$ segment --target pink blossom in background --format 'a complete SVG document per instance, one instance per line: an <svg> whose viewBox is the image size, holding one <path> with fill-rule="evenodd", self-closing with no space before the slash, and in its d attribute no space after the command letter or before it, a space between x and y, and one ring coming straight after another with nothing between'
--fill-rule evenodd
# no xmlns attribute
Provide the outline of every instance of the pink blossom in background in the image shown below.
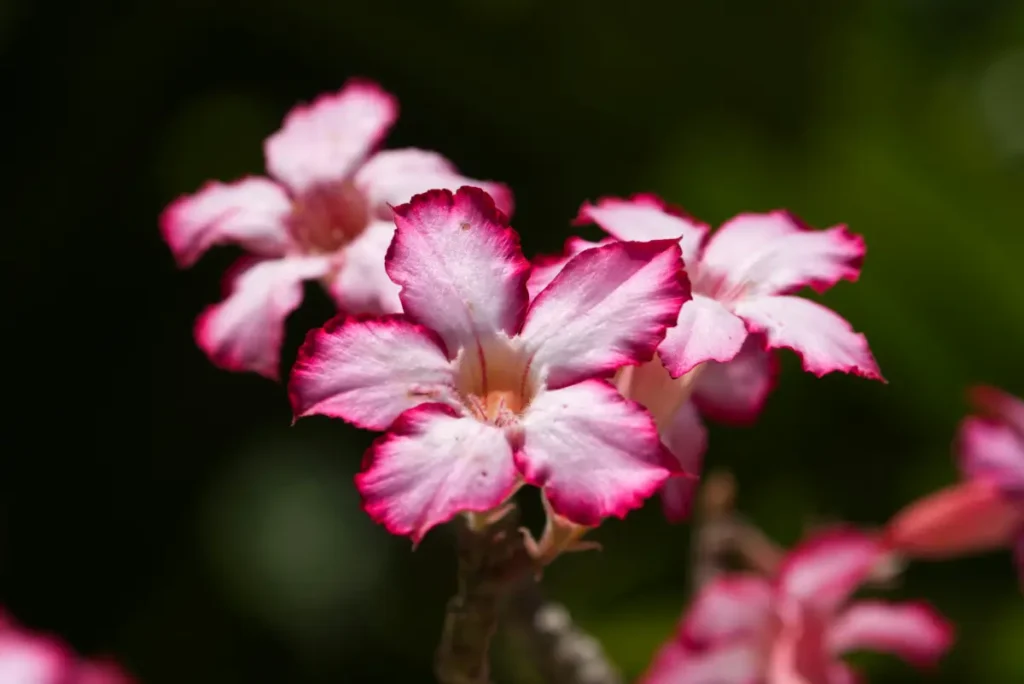
<svg viewBox="0 0 1024 684"><path fill-rule="evenodd" d="M822 293L842 279L857 280L865 251L863 240L841 226L824 230L811 230L787 211L739 214L709 236L709 227L690 218L653 195L637 195L627 200L607 198L582 206L576 223L595 223L619 240L679 239L694 295L681 309L678 325L671 330L657 352L673 377L678 377L707 361L728 362L737 356L750 333L763 333L768 348L791 348L800 355L805 369L819 376L836 370L875 379L883 379L863 335L854 332L848 322L824 306L792 295L806 286Z"/></svg>
<svg viewBox="0 0 1024 684"><path fill-rule="evenodd" d="M970 395L978 413L965 419L961 426L956 448L964 481L912 503L893 518L888 527L887 539L893 550L907 557L938 559L997 548L1011 547L1016 557L1019 577L1024 584L1024 402L995 388L977 386Z"/></svg>
<svg viewBox="0 0 1024 684"><path fill-rule="evenodd" d="M0 612L0 684L132 684L132 680L114 663L83 661L61 642L51 637L31 633L23 629L7 616Z"/></svg>
<svg viewBox="0 0 1024 684"><path fill-rule="evenodd" d="M819 231L811 230L787 211L738 215L715 232L652 195L637 195L627 200L607 198L582 206L576 223L596 223L612 236L596 243L573 237L567 241L564 256L538 258L528 286L533 293L544 287L574 254L619 240L678 239L686 268L693 285L693 297L681 309L678 325L670 330L648 367L623 370L617 384L624 394L648 407L657 418L663 441L687 472L699 473L708 439L701 416L732 425L748 425L756 419L775 383L778 367L773 349L787 346L801 355L805 369L819 376L834 370L882 380L864 336L854 332L846 321L827 308L792 294L806 286L822 292L842 279L857 280L865 250L863 240L840 227ZM661 498L667 518L677 522L688 517L697 483L695 478L675 477L665 484Z"/></svg>
<svg viewBox="0 0 1024 684"><path fill-rule="evenodd" d="M839 658L843 653L859 650L881 651L896 655L921 668L933 665L952 644L953 627L925 603L892 603L868 599L851 603L847 601L881 558L882 548L875 539L853 530L837 528L818 533L788 553L776 577L770 579L748 574L724 575L710 582L695 598L674 637L662 647L642 680L643 684L851 684L862 681L859 675Z"/></svg>
<svg viewBox="0 0 1024 684"><path fill-rule="evenodd" d="M512 195L502 184L469 180L438 153L409 148L373 152L397 118L398 106L394 97L373 83L352 79L338 93L321 96L311 104L297 106L285 117L282 127L264 142L268 177L250 177L229 183L210 182L196 193L178 198L161 216L161 230L180 267L192 266L208 248L221 243L236 243L251 253L227 274L227 299L206 309L195 326L196 341L216 365L233 371L252 371L276 379L285 318L301 303L303 280L318 280L327 288L341 309L350 313L399 312L397 288L385 274L382 262L394 230L390 207L428 189L478 185L489 191L504 212L511 212Z"/></svg>
<svg viewBox="0 0 1024 684"><path fill-rule="evenodd" d="M372 447L357 481L367 512L393 532L419 540L430 528L464 511L487 511L500 505L524 482L541 487L554 513L580 525L594 525L607 516L622 516L652 494L679 466L661 445L650 413L622 396L606 379L621 366L649 361L689 294L677 241L619 242L577 255L530 303L526 285L531 267L520 251L518 236L485 191L462 187L456 194L443 190L427 192L394 209L397 231L386 258L386 272L399 287L404 314L373 318L339 318L308 336L293 370L289 390L296 416L319 414L343 418L363 428L388 431Z"/></svg>

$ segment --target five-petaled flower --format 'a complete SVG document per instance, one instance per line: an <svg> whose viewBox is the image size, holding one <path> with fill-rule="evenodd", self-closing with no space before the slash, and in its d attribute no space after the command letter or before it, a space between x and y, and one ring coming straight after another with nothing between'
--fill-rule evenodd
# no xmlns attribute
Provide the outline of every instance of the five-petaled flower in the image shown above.
<svg viewBox="0 0 1024 684"><path fill-rule="evenodd" d="M744 574L718 576L701 590L681 623L677 634L661 649L642 681L646 684L851 684L860 680L856 672L838 658L847 651L866 649L893 653L921 667L933 665L952 643L952 627L930 607L921 603L889 603L868 599L846 605L848 599L869 574L881 557L881 547L874 538L843 527L816 534L789 553L773 579Z"/></svg>
<svg viewBox="0 0 1024 684"><path fill-rule="evenodd" d="M0 681L4 684L130 684L132 680L117 666L105 661L89 662L79 658L61 642L51 637L30 633L19 626L10 618L0 612Z"/></svg>
<svg viewBox="0 0 1024 684"><path fill-rule="evenodd" d="M524 482L541 487L554 513L580 525L595 525L606 516L623 516L660 487L679 467L661 444L650 413L621 395L606 379L620 367L649 360L689 294L677 241L622 242L581 253L529 303L526 284L531 266L521 254L517 235L485 191L466 187L453 194L443 189L425 193L394 209L396 232L386 258L387 273L399 287L404 314L373 318L338 318L307 337L292 372L289 390L296 416L321 414L343 418L361 427L388 432L373 445L357 482L368 513L394 533L419 539L432 527L462 512L495 510Z"/></svg>
<svg viewBox="0 0 1024 684"><path fill-rule="evenodd" d="M397 118L397 100L372 83L352 79L337 93L322 96L309 105L298 105L286 116L282 128L265 140L264 151L269 178L250 177L229 184L211 182L194 194L177 199L161 216L161 230L181 267L191 266L211 246L222 243L237 243L253 255L242 260L227 276L228 297L205 310L194 327L198 344L216 364L230 370L255 372L277 378L284 321L302 300L302 283L307 280L321 280L341 309L353 313L399 312L396 286L387 278L382 265L393 231L390 207L428 189L478 185L490 192L504 211L511 211L511 194L503 185L466 179L441 155L417 149L384 150L371 154Z"/></svg>
<svg viewBox="0 0 1024 684"><path fill-rule="evenodd" d="M764 214L740 214L709 237L709 228L652 195L640 194L627 200L608 198L581 207L576 223L596 223L612 236L596 243L573 237L566 242L565 256L538 259L530 283L531 292L540 291L572 256L618 239L635 240L678 239L694 296L682 306L677 326L670 329L654 360L642 368L622 370L617 382L621 392L652 410L657 419L664 442L688 472L698 473L708 439L699 414L730 424L749 424L757 417L774 383L778 364L772 350L786 346L800 353L805 369L819 376L834 370L876 379L882 378L864 337L854 332L845 320L820 304L792 295L807 285L820 292L842 279L857 280L864 253L864 241L841 226L821 231L810 230L789 212L777 211ZM687 517L696 483L693 478L672 478L661 492L668 519L677 521Z"/></svg>
<svg viewBox="0 0 1024 684"><path fill-rule="evenodd" d="M888 526L887 540L895 552L908 557L939 559L1006 546L1013 546L1020 580L1024 584L1024 402L998 389L983 386L974 388L970 394L978 413L963 420L957 442L957 450L964 481L912 503L895 516Z"/></svg>

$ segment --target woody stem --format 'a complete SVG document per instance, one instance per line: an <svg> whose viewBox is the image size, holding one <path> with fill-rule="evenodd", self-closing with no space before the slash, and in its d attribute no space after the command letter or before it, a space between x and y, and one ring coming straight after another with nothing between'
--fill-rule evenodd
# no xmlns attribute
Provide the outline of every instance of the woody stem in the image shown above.
<svg viewBox="0 0 1024 684"><path fill-rule="evenodd" d="M458 519L458 564L456 593L448 602L442 635L435 659L435 674L440 684L490 684L489 650L498 623L501 606L507 596L534 568L518 528L518 509L512 508L481 526L471 525L463 518Z"/></svg>

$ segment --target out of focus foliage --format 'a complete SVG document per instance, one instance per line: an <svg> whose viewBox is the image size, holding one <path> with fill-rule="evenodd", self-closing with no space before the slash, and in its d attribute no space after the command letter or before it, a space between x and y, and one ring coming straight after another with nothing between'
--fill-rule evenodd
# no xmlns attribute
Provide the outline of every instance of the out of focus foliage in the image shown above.
<svg viewBox="0 0 1024 684"><path fill-rule="evenodd" d="M147 683L353 682L426 681L454 565L447 531L433 532L417 552L365 519L350 481L370 436L323 419L291 423L285 394L272 382L216 371L191 343L192 318L219 295L220 273L236 254L226 248L181 274L159 239L155 220L163 204L207 180L262 172L261 143L291 105L360 75L378 80L400 98L403 113L387 144L441 150L471 176L502 179L516 190L516 225L530 254L560 249L578 204L601 195L653 190L713 223L740 211L790 207L817 227L846 222L869 246L863 278L829 292L827 302L867 334L890 385L803 374L788 355L780 385L757 427L713 430L708 461L738 473L743 508L780 540L790 544L810 523L841 518L876 525L907 500L956 478L950 447L968 383L984 381L1024 395L1024 3L1002 0L753 1L383 0L362 3L321 0L159 0L55 4L3 0L0 11L4 80L4 333L8 341L0 539L0 598L22 621L63 634L84 652L114 652ZM665 525L655 503L597 532L607 550L564 558L547 573L546 582L633 676L671 629L685 601L688 530ZM1005 554L912 568L897 594L930 598L960 625L960 641L933 682L1008 681L1024 668L1024 608ZM303 333L332 313L325 296L314 290L290 323L286 358L292 358ZM872 658L872 682L906 682L910 672L893 660ZM516 654L506 654L506 681L516 681Z"/></svg>

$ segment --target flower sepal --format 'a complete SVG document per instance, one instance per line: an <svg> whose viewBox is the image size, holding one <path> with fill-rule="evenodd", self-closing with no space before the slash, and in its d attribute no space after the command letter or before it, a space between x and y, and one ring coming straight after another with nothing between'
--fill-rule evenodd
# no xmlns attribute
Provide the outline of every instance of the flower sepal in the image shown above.
<svg viewBox="0 0 1024 684"><path fill-rule="evenodd" d="M581 538L594 527L577 524L558 514L553 510L546 497L542 496L546 517L546 523L540 539L536 540L527 528L520 528L527 552L533 560L537 569L537 578L539 579L543 569L564 553L568 553L602 549L601 544Z"/></svg>

